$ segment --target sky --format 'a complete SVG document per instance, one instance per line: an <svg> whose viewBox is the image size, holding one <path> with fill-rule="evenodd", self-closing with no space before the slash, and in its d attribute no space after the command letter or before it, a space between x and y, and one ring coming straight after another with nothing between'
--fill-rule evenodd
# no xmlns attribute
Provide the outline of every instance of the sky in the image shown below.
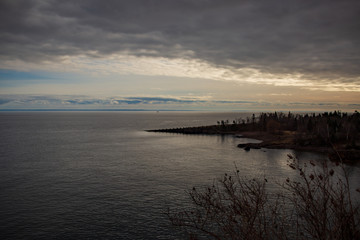
<svg viewBox="0 0 360 240"><path fill-rule="evenodd" d="M126 109L171 110L238 111L292 110L297 111L329 111L334 110L351 111L360 110L360 0L321 0L317 1L299 0L260 1L226 0L134 0L129 1L109 0L0 0L0 110L9 109Z"/></svg>

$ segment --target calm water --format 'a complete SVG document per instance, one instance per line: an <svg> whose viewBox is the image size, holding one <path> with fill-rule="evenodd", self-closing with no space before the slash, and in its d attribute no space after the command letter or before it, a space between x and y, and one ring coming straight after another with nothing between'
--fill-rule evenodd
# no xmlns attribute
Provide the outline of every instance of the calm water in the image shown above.
<svg viewBox="0 0 360 240"><path fill-rule="evenodd" d="M192 126L215 124L219 120L234 119L248 115L244 113L138 112L1 112L0 118L0 230L2 239L168 239L181 238L181 234L171 227L164 213L168 207L184 206L188 199L185 191L193 186L208 184L225 173L233 171L236 164L242 174L249 176L266 176L274 181L283 180L293 173L287 165L287 154L295 152L288 150L253 150L246 152L235 146L240 143L252 140L230 137L169 134L163 133L147 133L145 129ZM308 153L296 153L300 159L320 159L324 156ZM360 171L358 167L352 167L352 182L358 181Z"/></svg>

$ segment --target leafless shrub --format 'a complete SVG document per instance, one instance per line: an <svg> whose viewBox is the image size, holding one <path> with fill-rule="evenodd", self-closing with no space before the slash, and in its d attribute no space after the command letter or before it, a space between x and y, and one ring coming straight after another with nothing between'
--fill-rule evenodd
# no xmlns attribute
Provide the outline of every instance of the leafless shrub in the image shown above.
<svg viewBox="0 0 360 240"><path fill-rule="evenodd" d="M359 232L359 208L354 206L352 202L348 179L344 166L340 164L337 169L330 168L325 161L319 166L315 166L314 162L310 162L311 167L306 164L299 164L299 161L295 158L290 157L291 161L288 165L297 172L299 176L299 180L293 180L287 179L282 186L285 191L284 197L288 199L290 203L294 208L298 233L314 239L357 239L360 237ZM343 174L336 174L335 170L340 170Z"/></svg>
<svg viewBox="0 0 360 240"><path fill-rule="evenodd" d="M277 208L269 208L268 197L265 187L267 180L241 178L238 170L232 175L225 174L223 178L216 183L209 187L202 189L193 188L189 193L193 205L193 209L178 212L174 214L170 213L168 215L173 225L182 227L189 233L190 239L197 239L197 235L205 235L217 239L266 239L276 233L272 231L276 224L276 217Z"/></svg>
<svg viewBox="0 0 360 240"><path fill-rule="evenodd" d="M359 239L359 209L353 205L349 188L348 178L346 174L341 176L336 173L338 169L329 168L325 163L319 167L312 163L301 165L296 158L289 156L289 166L299 174L297 179L287 179L280 185L282 190L278 193L266 191L267 179L249 179L241 177L238 170L232 175L225 174L222 179L208 187L202 188L193 188L189 193L193 208L175 212L168 210L168 217L173 225L183 228L189 235L189 239L253 239ZM340 170L344 170L340 164Z"/></svg>

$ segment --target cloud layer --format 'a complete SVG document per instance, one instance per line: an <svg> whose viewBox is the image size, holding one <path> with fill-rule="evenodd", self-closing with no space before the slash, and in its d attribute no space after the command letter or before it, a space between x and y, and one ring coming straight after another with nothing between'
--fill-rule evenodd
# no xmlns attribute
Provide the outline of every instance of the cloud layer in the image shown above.
<svg viewBox="0 0 360 240"><path fill-rule="evenodd" d="M90 96L60 95L0 95L0 111L5 110L17 110L30 109L43 110L57 110L61 109L74 110L126 110L206 110L237 111L265 111L269 110L298 111L308 110L317 111L326 111L336 109L340 109L351 112L359 108L360 104L347 103L325 102L312 103L306 102L279 102L257 101L233 101L211 100L204 100L200 98L192 97L111 97L94 98Z"/></svg>
<svg viewBox="0 0 360 240"><path fill-rule="evenodd" d="M20 1L2 0L0 4L0 67L11 68L11 64L18 62L33 64L55 63L74 56L77 60L80 56L94 60L106 58L110 56L131 56L144 59L174 59L178 61L199 62L215 69L224 69L223 79L245 78L252 71L261 77L254 78L255 83L264 78L268 83L279 84L292 81L299 85L328 85L339 86L346 84L350 90L358 90L360 83L360 1L350 1L326 0L322 1L244 1L178 0L138 1L92 0L86 1L26 0Z"/></svg>

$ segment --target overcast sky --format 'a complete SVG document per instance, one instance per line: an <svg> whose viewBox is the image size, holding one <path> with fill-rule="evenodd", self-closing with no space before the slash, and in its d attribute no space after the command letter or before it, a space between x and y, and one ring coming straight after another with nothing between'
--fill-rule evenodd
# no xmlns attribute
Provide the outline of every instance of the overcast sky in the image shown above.
<svg viewBox="0 0 360 240"><path fill-rule="evenodd" d="M266 1L156 0L130 1L108 0L69 0L0 0L0 109L13 108L90 108L224 110L286 110L290 109L329 110L354 110L360 107L360 1L332 0L316 1L298 0Z"/></svg>

